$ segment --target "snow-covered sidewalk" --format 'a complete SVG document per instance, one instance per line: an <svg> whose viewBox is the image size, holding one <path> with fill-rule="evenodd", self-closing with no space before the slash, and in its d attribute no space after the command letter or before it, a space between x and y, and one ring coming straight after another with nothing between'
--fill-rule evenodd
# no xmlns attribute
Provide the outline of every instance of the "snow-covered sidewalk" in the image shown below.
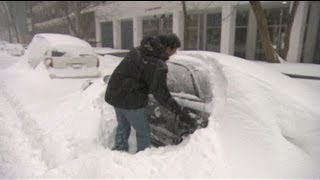
<svg viewBox="0 0 320 180"><path fill-rule="evenodd" d="M31 128L27 126L27 120L19 114L19 106L15 104L6 91L4 85L0 81L0 110L1 108L0 117L0 156L1 154L0 163L0 177L27 178L36 177L44 173L47 169L46 165L43 160L41 151L36 141L30 133Z"/></svg>

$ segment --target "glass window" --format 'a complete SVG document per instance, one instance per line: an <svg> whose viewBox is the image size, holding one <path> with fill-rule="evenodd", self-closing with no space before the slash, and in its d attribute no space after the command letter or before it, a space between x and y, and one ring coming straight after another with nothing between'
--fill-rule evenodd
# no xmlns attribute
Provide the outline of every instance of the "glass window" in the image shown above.
<svg viewBox="0 0 320 180"><path fill-rule="evenodd" d="M198 29L196 28L192 28L194 29L188 29L188 41L185 41L185 49L188 50L194 50L198 49Z"/></svg>
<svg viewBox="0 0 320 180"><path fill-rule="evenodd" d="M269 31L270 39L273 44L274 49L276 50L281 57L283 57L284 44L284 40L285 32L287 27L287 23L289 14L289 7L283 7L281 8L277 8L269 9L265 10L266 17L268 22L268 27ZM260 38L260 34L257 28L257 33L256 52L255 59L260 60L266 60L265 56L261 42Z"/></svg>
<svg viewBox="0 0 320 180"><path fill-rule="evenodd" d="M280 21L281 17L280 18L281 10L280 8L273 8L275 9L271 9L265 10L265 14L267 18L268 25L280 25Z"/></svg>
<svg viewBox="0 0 320 180"><path fill-rule="evenodd" d="M249 12L250 11L237 11L236 18L236 23L235 36L235 40L234 55L240 57L245 58L246 50L247 31Z"/></svg>
<svg viewBox="0 0 320 180"><path fill-rule="evenodd" d="M236 18L236 26L246 26L247 28L248 24L249 11L237 11Z"/></svg>
<svg viewBox="0 0 320 180"><path fill-rule="evenodd" d="M60 57L64 55L66 53L61 51L55 50L53 51L52 52L52 56L55 57ZM47 53L46 52L46 54L47 54Z"/></svg>
<svg viewBox="0 0 320 180"><path fill-rule="evenodd" d="M191 14L193 15L190 15L188 27L193 27L197 28L198 26L198 22L199 18L197 17L200 15L196 14Z"/></svg>
<svg viewBox="0 0 320 180"><path fill-rule="evenodd" d="M159 34L168 34L173 32L172 28L173 26L173 21L172 16L168 17L167 17L160 19L160 30Z"/></svg>
<svg viewBox="0 0 320 180"><path fill-rule="evenodd" d="M113 23L111 22L105 22L101 23L101 33L102 47L109 47L113 48L114 47L113 42Z"/></svg>
<svg viewBox="0 0 320 180"><path fill-rule="evenodd" d="M211 85L208 74L210 73L207 71L199 70L195 70L194 73L195 73L195 77L197 82L200 87L200 92L202 97L199 97L207 101L211 101L213 96L212 94L212 90Z"/></svg>
<svg viewBox="0 0 320 180"><path fill-rule="evenodd" d="M217 52L220 52L221 33L221 11L220 13L208 14L207 17L207 41L206 50Z"/></svg>
<svg viewBox="0 0 320 180"><path fill-rule="evenodd" d="M131 49L133 46L133 21L131 20L126 20L121 22L121 35L122 49Z"/></svg>
<svg viewBox="0 0 320 180"><path fill-rule="evenodd" d="M210 51L219 52L220 52L220 47L221 31L221 27L219 28L208 28L207 33L207 45L206 49Z"/></svg>
<svg viewBox="0 0 320 180"><path fill-rule="evenodd" d="M152 36L158 36L159 34L159 19L149 19L147 20L143 20L143 37Z"/></svg>
<svg viewBox="0 0 320 180"><path fill-rule="evenodd" d="M143 20L143 37L150 36L157 36L161 34L165 34L172 33L172 29L173 23L172 15L168 16L163 16L158 18L148 19Z"/></svg>
<svg viewBox="0 0 320 180"><path fill-rule="evenodd" d="M193 14L191 15L190 16L189 21L185 30L186 35L185 33L186 38L185 41L185 45L184 49L189 50L197 50L198 48L198 38L199 22L199 15L197 14Z"/></svg>
<svg viewBox="0 0 320 180"><path fill-rule="evenodd" d="M167 84L170 91L170 92L179 93L184 93L193 95L197 96L196 95L195 89L191 74L185 67L178 65L170 63L168 63L168 68L169 70L167 78Z"/></svg>
<svg viewBox="0 0 320 180"><path fill-rule="evenodd" d="M221 13L216 13L214 14L208 14L207 19L208 22L207 23L208 27L217 27L221 26Z"/></svg>
<svg viewBox="0 0 320 180"><path fill-rule="evenodd" d="M247 28L236 28L235 37L235 45L234 54L235 56L245 58L246 50L246 46L247 32Z"/></svg>

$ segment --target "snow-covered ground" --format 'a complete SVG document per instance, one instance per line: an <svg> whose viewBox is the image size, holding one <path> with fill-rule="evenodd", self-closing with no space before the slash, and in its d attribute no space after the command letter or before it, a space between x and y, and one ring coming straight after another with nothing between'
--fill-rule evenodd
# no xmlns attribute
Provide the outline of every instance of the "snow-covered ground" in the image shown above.
<svg viewBox="0 0 320 180"><path fill-rule="evenodd" d="M111 178L217 178L230 177L246 178L250 177L259 178L320 178L320 93L315 87L290 78L262 65L230 56L214 53L200 52L180 52L176 58L181 54L199 59L207 64L210 71L209 75L213 86L214 104L208 127L197 131L186 139L179 146L170 146L159 148L153 148L134 154L135 137L131 135L130 144L130 153L111 151L116 123L113 108L104 102L105 85L101 78L94 79L84 92L83 86L89 79L50 79L44 66L40 65L35 69L30 68L25 57L16 58L4 53L0 54L0 158L0 178L7 178ZM101 62L101 74L110 74L120 61L112 56L105 56Z"/></svg>

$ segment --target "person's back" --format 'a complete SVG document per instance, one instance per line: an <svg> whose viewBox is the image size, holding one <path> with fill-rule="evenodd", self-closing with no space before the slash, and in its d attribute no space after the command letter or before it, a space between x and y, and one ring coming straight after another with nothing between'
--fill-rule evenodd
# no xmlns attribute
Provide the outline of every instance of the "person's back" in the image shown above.
<svg viewBox="0 0 320 180"><path fill-rule="evenodd" d="M165 62L169 58L164 54L164 50L161 46L159 41L155 38L147 38L142 42L140 47L132 49L115 70L110 79L106 93L105 100L110 104L114 106L119 108L130 109L136 109L147 106L148 101L148 96L155 72L160 68L167 68ZM148 47L151 43L153 46Z"/></svg>
<svg viewBox="0 0 320 180"><path fill-rule="evenodd" d="M184 114L181 108L171 96L167 86L166 81L168 70L166 63L170 56L176 52L176 49L181 45L179 40L174 34L168 36L150 37L144 38L141 42L141 46L133 49L129 53L118 66L114 71L109 81L104 100L115 107L118 124L116 136L115 150L128 150L128 140L130 132L130 124L134 127L137 133L138 151L142 150L150 146L150 132L149 121L146 115L145 108L148 103L148 94L151 93L159 103L178 115L183 116L185 120L190 120L190 117L186 114Z"/></svg>

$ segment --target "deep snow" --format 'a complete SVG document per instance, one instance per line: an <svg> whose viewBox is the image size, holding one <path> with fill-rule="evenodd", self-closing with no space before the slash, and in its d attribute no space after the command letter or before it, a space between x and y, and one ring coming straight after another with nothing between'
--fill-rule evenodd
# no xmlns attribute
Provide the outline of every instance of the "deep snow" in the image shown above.
<svg viewBox="0 0 320 180"><path fill-rule="evenodd" d="M70 177L85 178L203 178L227 177L284 178L320 178L320 114L319 110L320 100L319 91L312 87L285 76L265 66L230 56L214 53L200 52L181 52L172 58L190 56L208 64L209 74L213 88L214 103L208 127L197 131L183 141L181 145L158 148L151 148L137 154L133 154L135 150L134 130L130 140L130 153L111 151L116 123L113 108L105 103L103 99L105 88L102 78L92 80L93 84L83 91L83 84L89 79L50 79L43 65L39 65L35 70L29 67L25 57L11 59L9 55L0 54L1 69L0 76L0 93L1 107L0 120L1 124L0 141L0 177L24 178L29 177L52 178L66 178ZM107 55L101 63L101 74L110 74L120 60Z"/></svg>

